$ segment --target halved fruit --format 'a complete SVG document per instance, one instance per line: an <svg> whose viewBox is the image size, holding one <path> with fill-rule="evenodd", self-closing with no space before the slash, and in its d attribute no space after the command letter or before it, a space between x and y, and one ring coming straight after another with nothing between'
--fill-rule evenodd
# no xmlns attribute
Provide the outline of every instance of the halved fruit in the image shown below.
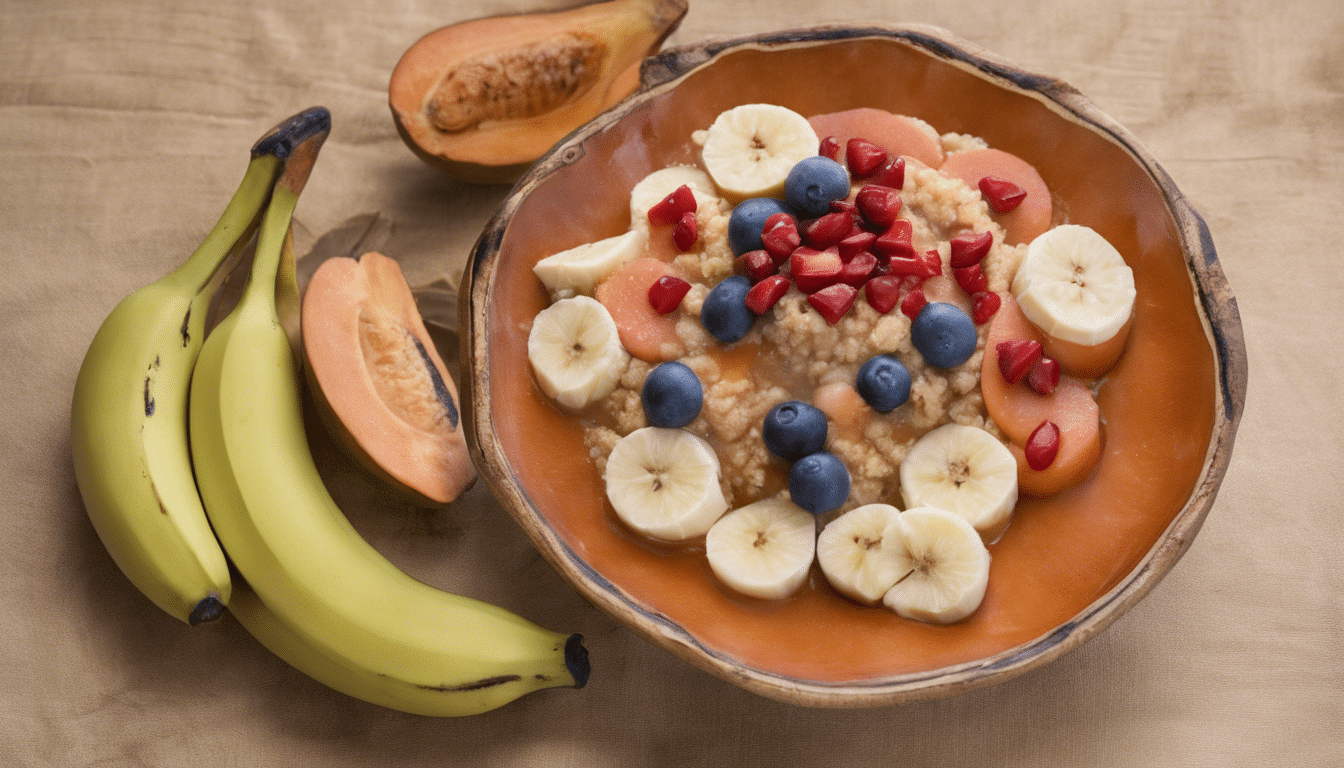
<svg viewBox="0 0 1344 768"><path fill-rule="evenodd" d="M996 212L991 206L991 215L1006 231L1005 242L1013 245L1030 241L1050 228L1053 212L1053 203L1049 189L1035 167L1018 156L998 149L988 148L949 153L940 169L943 173L960 179L973 189L978 189L982 178L989 177L1011 182L1026 192L1026 196L1014 209L1004 213Z"/></svg>
<svg viewBox="0 0 1344 768"><path fill-rule="evenodd" d="M422 159L463 180L484 183L511 182L561 138L633 92L639 85L639 65L676 29L687 10L687 0L610 0L562 11L481 18L447 26L426 34L406 51L390 76L389 104L402 139Z"/></svg>
<svg viewBox="0 0 1344 768"><path fill-rule="evenodd" d="M369 471L418 505L433 507L446 505L472 485L477 475L465 442L457 389L421 318L412 293L396 261L373 251L357 259L333 256L320 265L307 286L302 303L301 325L306 377L327 430Z"/></svg>
<svg viewBox="0 0 1344 768"><path fill-rule="evenodd" d="M1069 376L1062 376L1055 390L1046 396L1036 392L1023 381L1010 384L1004 377L999 364L997 346L999 342L1022 339L1043 340L1044 336L1023 314L1010 294L1003 294L1000 308L991 322L982 362L981 389L987 413L1012 443L1010 448L1019 462L1019 490L1022 494L1039 497L1053 495L1081 481L1092 469L1101 456L1102 442L1099 407L1086 383ZM1059 450L1053 462L1042 470L1033 469L1027 464L1022 448L1039 425L1046 420L1053 422L1060 430Z"/></svg>
<svg viewBox="0 0 1344 768"><path fill-rule="evenodd" d="M809 122L818 136L823 139L831 135L838 140L841 149L840 158L843 163L845 146L850 138L863 138L885 149L890 157L903 156L912 158L929 167L938 168L944 159L940 138L935 130L927 124L914 118L871 107L862 107L831 113L809 116Z"/></svg>

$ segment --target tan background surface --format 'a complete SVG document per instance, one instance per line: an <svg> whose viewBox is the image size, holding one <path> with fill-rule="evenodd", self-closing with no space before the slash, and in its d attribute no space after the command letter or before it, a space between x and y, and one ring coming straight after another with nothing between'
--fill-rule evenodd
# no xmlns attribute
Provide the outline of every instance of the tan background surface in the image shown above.
<svg viewBox="0 0 1344 768"><path fill-rule="evenodd" d="M1251 366L1249 395L1234 458L1217 504L1187 555L1145 601L1099 637L1050 666L996 687L941 701L862 711L803 710L750 695L662 652L596 611L555 575L481 486L448 511L425 513L399 507L351 510L359 528L404 568L434 584L503 604L545 625L586 634L596 670L587 689L545 691L485 716L444 722L382 710L331 692L275 660L230 619L192 630L156 610L116 571L85 518L69 468L68 401L79 359L98 324L117 299L179 263L213 222L240 178L248 146L275 121L313 103L330 107L336 124L297 213L309 241L359 214L377 212L393 227L384 244L418 284L456 271L504 189L454 184L416 161L396 137L384 100L387 76L405 46L428 29L472 16L538 8L540 0L314 0L213 2L176 0L0 0L0 345L5 358L0 383L0 764L18 766L431 766L828 765L1185 766L1344 765L1344 606L1344 559L1341 555L1344 370L1336 328L1344 311L1344 12L1335 0L1154 0L983 2L972 0L697 0L673 42L831 21L929 22L1077 87L1137 134L1207 218L1240 305ZM369 495L352 475L349 496Z"/></svg>

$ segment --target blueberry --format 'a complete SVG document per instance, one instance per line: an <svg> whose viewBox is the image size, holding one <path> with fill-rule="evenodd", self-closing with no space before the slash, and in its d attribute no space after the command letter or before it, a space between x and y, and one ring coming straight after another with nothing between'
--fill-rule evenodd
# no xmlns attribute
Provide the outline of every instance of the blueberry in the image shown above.
<svg viewBox="0 0 1344 768"><path fill-rule="evenodd" d="M905 403L909 398L911 387L911 377L905 366L896 358L890 355L876 355L867 360L859 369L855 382L856 389L867 404L881 413L887 413Z"/></svg>
<svg viewBox="0 0 1344 768"><path fill-rule="evenodd" d="M750 198L735 206L730 216L728 227L728 239L735 256L751 251L763 249L761 235L766 219L777 213L794 213L785 201L773 198Z"/></svg>
<svg viewBox="0 0 1344 768"><path fill-rule="evenodd" d="M785 180L785 200L804 218L817 218L829 212L831 201L847 198L850 191L850 178L846 168L831 158L818 155L805 158L793 166Z"/></svg>
<svg viewBox="0 0 1344 768"><path fill-rule="evenodd" d="M967 314L957 307L948 303L932 302L925 305L911 325L911 340L928 364L940 368L953 368L967 361L975 351L977 343L977 334L974 322Z"/></svg>
<svg viewBox="0 0 1344 768"><path fill-rule="evenodd" d="M791 498L795 504L815 514L822 514L838 508L843 504L849 495L851 480L849 472L842 461L832 453L822 451L810 454L795 462L790 469L788 484Z"/></svg>
<svg viewBox="0 0 1344 768"><path fill-rule="evenodd" d="M701 321L706 330L717 339L725 343L732 343L742 338L750 329L756 316L745 303L747 293L751 287L750 279L742 275L733 275L718 283L705 298L701 310Z"/></svg>
<svg viewBox="0 0 1344 768"><path fill-rule="evenodd" d="M691 368L680 362L664 362L652 369L646 377L641 393L641 400L647 421L652 427L679 428L690 424L698 415L703 405L703 387L698 377Z"/></svg>
<svg viewBox="0 0 1344 768"><path fill-rule="evenodd" d="M781 403L768 412L762 424L762 436L767 449L781 458L792 461L823 450L827 435L827 422L824 413L810 404L795 400Z"/></svg>

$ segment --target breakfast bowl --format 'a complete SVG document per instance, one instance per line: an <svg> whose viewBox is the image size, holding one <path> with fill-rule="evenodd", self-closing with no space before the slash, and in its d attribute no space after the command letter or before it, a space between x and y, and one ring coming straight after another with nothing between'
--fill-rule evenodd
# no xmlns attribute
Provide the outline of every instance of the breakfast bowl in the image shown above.
<svg viewBox="0 0 1344 768"><path fill-rule="evenodd" d="M763 696L809 706L864 707L946 696L1005 681L1055 660L1106 628L1148 593L1185 553L1211 508L1228 464L1245 393L1246 361L1238 311L1204 222L1151 155L1128 132L1066 83L1022 70L939 29L921 26L859 27L831 26L696 43L667 50L643 62L639 91L556 144L514 187L480 236L464 275L461 306L463 374L469 442L482 477L548 561L587 599L639 635L709 673ZM1137 295L1123 360L1092 385L1104 426L1104 447L1093 471L1077 486L1051 496L1019 499L1007 531L989 543L991 578L980 607L966 619L943 625L915 621L840 597L814 566L802 588L785 599L763 600L726 589L706 565L703 538L672 548L631 534L613 512L579 420L543 395L529 367L528 338L534 317L552 301L532 267L555 252L621 234L631 226L630 189L658 168L701 161L693 136L733 106L772 103L808 116L865 106L917 117L943 133L973 135L1034 165L1051 192L1055 222L1087 224L1116 246L1132 268Z"/></svg>

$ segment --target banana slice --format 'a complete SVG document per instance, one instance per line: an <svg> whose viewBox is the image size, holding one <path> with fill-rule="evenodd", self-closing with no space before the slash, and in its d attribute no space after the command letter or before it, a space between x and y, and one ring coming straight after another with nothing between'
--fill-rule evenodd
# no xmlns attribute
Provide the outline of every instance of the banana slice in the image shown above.
<svg viewBox="0 0 1344 768"><path fill-rule="evenodd" d="M823 573L838 592L857 602L872 605L879 603L885 594L908 569L902 570L903 562L898 556L899 531L894 525L900 510L888 504L876 503L857 507L830 522L817 537L817 559Z"/></svg>
<svg viewBox="0 0 1344 768"><path fill-rule="evenodd" d="M816 550L815 517L787 499L769 498L737 509L723 516L708 531L705 544L708 562L715 575L728 587L743 594L764 599L781 599L795 592L807 578Z"/></svg>
<svg viewBox="0 0 1344 768"><path fill-rule="evenodd" d="M819 139L807 119L798 113L780 106L764 104L747 104L730 109L720 114L705 133L702 154L704 166L722 194L735 202L754 197L783 197L784 186L788 173L798 161L818 153Z"/></svg>
<svg viewBox="0 0 1344 768"><path fill-rule="evenodd" d="M1010 520L1018 495L1018 469L1016 460L1009 449L986 430L971 426L948 424L933 430L916 441L902 462L899 472L902 494L907 508L933 506L955 513L967 521L987 541L995 540Z"/></svg>
<svg viewBox="0 0 1344 768"><path fill-rule="evenodd" d="M977 532L959 515L933 507L911 508L897 516L894 527L897 559L903 575L884 595L883 603L900 616L930 623L947 624L962 620L976 610L983 600L989 577L990 555Z"/></svg>
<svg viewBox="0 0 1344 768"><path fill-rule="evenodd" d="M648 214L649 210L683 185L689 186L698 205L717 204L718 199L713 181L705 171L695 166L671 166L650 173L634 186L630 194L631 228L641 228L647 231L649 223Z"/></svg>
<svg viewBox="0 0 1344 768"><path fill-rule="evenodd" d="M608 457L604 477L607 496L620 519L637 532L663 541L680 541L705 534L727 509L728 505L720 485L720 463L712 447L703 439L684 429L643 427L618 440Z"/></svg>
<svg viewBox="0 0 1344 768"><path fill-rule="evenodd" d="M564 408L576 412L605 397L613 391L631 357L620 342L617 326L604 306L589 296L575 296L558 301L539 312L534 319L528 340L528 359L537 382L544 393Z"/></svg>
<svg viewBox="0 0 1344 768"><path fill-rule="evenodd" d="M573 247L544 258L534 266L533 271L546 287L552 301L579 295L592 295L596 285L622 265L642 256L648 240L648 227L632 229L623 234Z"/></svg>
<svg viewBox="0 0 1344 768"><path fill-rule="evenodd" d="M1114 337L1127 322L1133 310L1136 294L1132 271L1116 248L1094 230L1080 225L1060 225L1033 239L1012 284L1012 292L1026 317L1050 337L1087 346L1100 344Z"/></svg>

